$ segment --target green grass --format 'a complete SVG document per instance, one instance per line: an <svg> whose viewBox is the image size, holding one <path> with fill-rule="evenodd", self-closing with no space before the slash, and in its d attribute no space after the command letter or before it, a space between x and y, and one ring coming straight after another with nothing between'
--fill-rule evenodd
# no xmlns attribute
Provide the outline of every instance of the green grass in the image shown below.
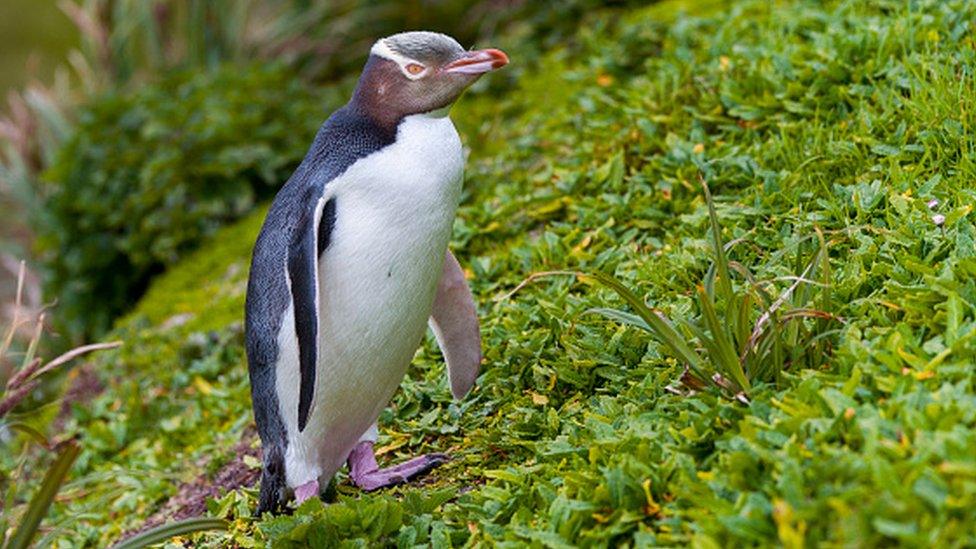
<svg viewBox="0 0 976 549"><path fill-rule="evenodd" d="M754 545L973 545L976 541L976 345L976 260L972 206L976 193L973 4L962 1L767 2L755 0L681 14L681 2L620 15L595 14L582 25L577 41L541 55L513 34L495 44L511 52L511 69L477 88L455 109L455 119L471 152L464 200L452 242L479 299L486 363L475 392L460 404L451 401L439 353L429 338L380 425L385 460L425 451L449 451L457 458L431 475L432 483L363 495L340 478L336 504L308 503L290 517L251 519L255 490L238 490L211 504L210 515L230 520L227 532L201 534L196 545L290 546L341 539L398 544L535 546L689 544L699 547ZM218 470L251 420L240 324L248 249L260 222L260 211L163 276L114 334L128 344L99 358L98 367L109 388L94 401L76 404L68 429L83 434L83 452L47 526L62 546L101 546L144 521L184 482ZM830 289L819 308L841 319L819 359L783 363L779 381L751 386L748 406L711 389L680 396L665 389L682 375L684 364L640 329L584 313L594 308L622 306L611 290L579 284L571 277L543 279L505 296L534 272L558 270L611 273L669 318L696 316L696 288L711 266L713 237L698 174L711 186L729 261L748 266L773 296L785 291L822 232L828 252Z"/></svg>

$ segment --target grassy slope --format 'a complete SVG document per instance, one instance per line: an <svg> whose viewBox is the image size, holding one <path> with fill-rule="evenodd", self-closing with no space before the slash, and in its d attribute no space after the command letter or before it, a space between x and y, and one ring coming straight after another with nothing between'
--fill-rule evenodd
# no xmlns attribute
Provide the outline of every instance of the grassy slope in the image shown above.
<svg viewBox="0 0 976 549"><path fill-rule="evenodd" d="M257 521L247 518L256 493L242 489L212 504L212 513L233 519L231 532L203 536L198 542L260 544L270 538L285 546L342 538L445 545L481 542L565 546L575 542L694 543L701 547L748 543L929 544L976 543L976 391L973 368L976 294L972 215L974 169L973 6L966 2L917 2L910 12L900 1L833 4L740 2L702 17L675 17L672 3L616 18L597 16L584 27L577 47L546 53L530 64L531 46L511 37L514 63L506 76L465 98L454 115L472 154L454 244L481 301L486 364L475 393L462 403L451 403L438 352L429 340L382 422L381 444L388 460L423 451L450 451L457 459L432 474L430 484L364 495L339 482L336 505L308 504L290 517ZM99 362L110 390L75 410L69 427L84 433L86 450L55 519L63 545L100 545L142 522L183 482L221 467L250 419L240 325L248 251L261 219L261 212L222 233L212 245L160 279L136 310L116 331L127 347ZM789 371L782 386L759 388L748 408L707 393L685 398L664 391L682 368L640 332L583 314L590 307L617 303L611 294L561 278L538 282L510 298L498 299L531 272L569 267L616 272L664 310L688 311L691 291L707 269L706 212L695 180L703 171L717 196L727 239L744 238L731 254L767 279L792 273L791 257L819 226L830 240L833 267L832 312L843 317L834 352L818 370ZM947 221L936 227L926 203L935 197Z"/></svg>

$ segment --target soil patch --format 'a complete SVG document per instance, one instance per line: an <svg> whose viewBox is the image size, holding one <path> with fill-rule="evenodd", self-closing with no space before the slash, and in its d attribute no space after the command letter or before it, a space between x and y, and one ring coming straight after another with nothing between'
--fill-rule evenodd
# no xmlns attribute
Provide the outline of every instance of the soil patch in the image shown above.
<svg viewBox="0 0 976 549"><path fill-rule="evenodd" d="M241 439L233 448L234 458L225 465L211 478L207 475L202 475L191 481L181 485L176 495L172 497L155 513L148 518L140 528L125 533L118 541L122 541L163 523L204 515L206 511L206 503L208 499L217 498L234 489L253 485L260 477L260 469L252 468L243 462L246 455L261 460L260 449L253 444L257 438L256 428L250 427L243 434Z"/></svg>

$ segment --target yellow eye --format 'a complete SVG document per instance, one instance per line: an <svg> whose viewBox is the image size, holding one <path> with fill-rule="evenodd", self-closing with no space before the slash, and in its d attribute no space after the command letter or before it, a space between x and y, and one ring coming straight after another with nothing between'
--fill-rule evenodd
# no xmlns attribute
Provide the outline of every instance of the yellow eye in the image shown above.
<svg viewBox="0 0 976 549"><path fill-rule="evenodd" d="M406 71L412 75L418 75L426 69L422 65L414 63L409 63L411 64L406 65Z"/></svg>

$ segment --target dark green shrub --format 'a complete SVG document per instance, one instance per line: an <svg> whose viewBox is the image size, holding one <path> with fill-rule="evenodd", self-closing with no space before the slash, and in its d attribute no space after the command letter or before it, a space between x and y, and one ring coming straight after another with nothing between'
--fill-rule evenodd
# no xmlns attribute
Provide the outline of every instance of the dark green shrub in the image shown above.
<svg viewBox="0 0 976 549"><path fill-rule="evenodd" d="M100 333L141 294L152 275L177 260L220 225L249 211L256 201L272 196L302 157L319 124L336 105L338 94L316 93L281 68L247 68L227 66L211 73L180 73L128 94L111 94L94 101L80 113L78 127L45 174L42 195L44 207L35 220L39 258L46 271L47 295L61 296L57 312L64 328L72 338Z"/></svg>

